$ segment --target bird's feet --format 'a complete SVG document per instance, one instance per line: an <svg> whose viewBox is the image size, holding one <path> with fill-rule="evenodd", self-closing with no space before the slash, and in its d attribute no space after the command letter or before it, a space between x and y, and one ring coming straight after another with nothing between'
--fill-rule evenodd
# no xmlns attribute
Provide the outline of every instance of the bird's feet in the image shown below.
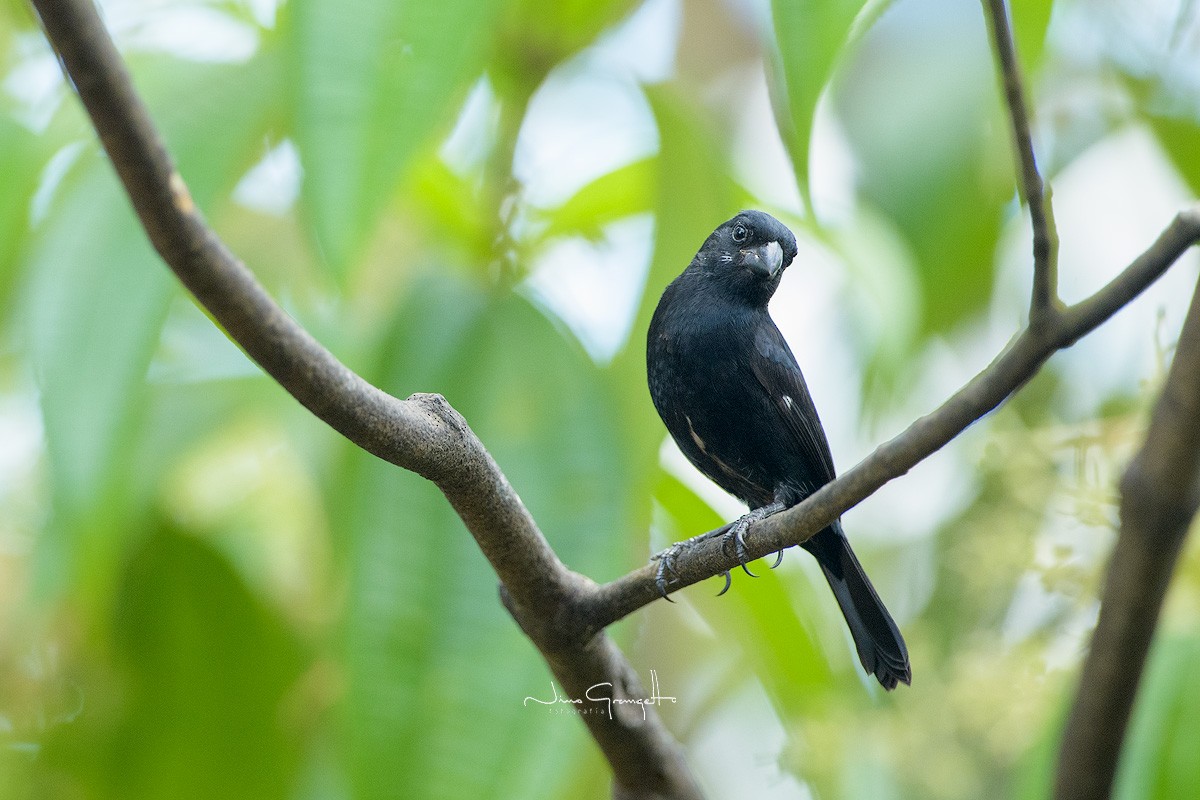
<svg viewBox="0 0 1200 800"><path fill-rule="evenodd" d="M703 542L718 536L727 536L731 525L726 525L720 528L698 535L674 544L651 557L651 561L658 561L655 579L656 587L663 598L671 602L667 589L671 580L670 576L675 576L674 563L679 554L691 549ZM719 596L727 591L731 582L729 572L722 573L726 579L726 583Z"/></svg>
<svg viewBox="0 0 1200 800"><path fill-rule="evenodd" d="M787 508L784 503L778 501L752 510L734 522L726 536L726 544L732 541L735 554L743 570L751 577L757 577L748 568L749 554L746 547L745 536L751 526L764 519ZM771 566L772 570L782 562L783 551L779 550L775 561Z"/></svg>
<svg viewBox="0 0 1200 800"><path fill-rule="evenodd" d="M750 511L734 522L722 527L674 544L665 550L653 556L651 560L659 561L654 582L660 594L670 602L667 590L670 580L670 576L674 574L674 563L680 553L684 552L709 539L719 536L723 537L723 546L727 553L731 544L738 562L749 577L758 577L749 570L747 564L750 559L745 540L745 536L751 526L765 518L785 509L786 505L779 501ZM717 596L725 594L731 586L731 574L727 571L722 574L725 579L725 585ZM783 551L780 550L771 568L777 567L782 561Z"/></svg>

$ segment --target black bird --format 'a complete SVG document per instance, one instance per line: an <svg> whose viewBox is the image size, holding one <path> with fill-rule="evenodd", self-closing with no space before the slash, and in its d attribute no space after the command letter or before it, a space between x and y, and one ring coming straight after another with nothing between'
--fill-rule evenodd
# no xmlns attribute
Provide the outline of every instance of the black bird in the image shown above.
<svg viewBox="0 0 1200 800"><path fill-rule="evenodd" d="M836 476L826 436L797 361L767 310L784 270L798 254L795 238L785 225L762 211L745 211L715 229L685 270L665 289L649 327L647 357L649 388L655 406L679 448L702 473L748 505L750 512L732 525L708 535L724 534L735 545L739 559L745 562L743 536L751 524L798 503ZM864 668L888 690L912 680L907 650L898 628L875 591L852 550L839 520L801 545L819 562L846 620ZM659 555L659 589L664 590L673 559L704 536L678 544Z"/></svg>

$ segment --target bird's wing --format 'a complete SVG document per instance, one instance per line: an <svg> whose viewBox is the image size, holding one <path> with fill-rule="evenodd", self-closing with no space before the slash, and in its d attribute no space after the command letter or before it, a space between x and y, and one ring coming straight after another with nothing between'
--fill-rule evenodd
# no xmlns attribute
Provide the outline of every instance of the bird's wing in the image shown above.
<svg viewBox="0 0 1200 800"><path fill-rule="evenodd" d="M773 323L757 328L755 339L755 356L752 360L752 372L770 399L770 403L779 415L800 456L818 480L818 486L834 479L835 473L831 452L816 409L799 366L782 335Z"/></svg>

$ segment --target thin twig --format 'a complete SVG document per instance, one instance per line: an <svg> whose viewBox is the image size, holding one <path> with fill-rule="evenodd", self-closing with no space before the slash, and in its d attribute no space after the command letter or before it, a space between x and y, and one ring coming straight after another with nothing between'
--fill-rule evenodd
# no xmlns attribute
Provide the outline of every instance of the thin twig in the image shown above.
<svg viewBox="0 0 1200 800"><path fill-rule="evenodd" d="M1000 73L1019 166L1019 189L1030 211L1033 239L1033 275L1030 311L1030 325L1036 327L1060 309L1057 291L1057 257L1058 243L1049 189L1045 186L1038 169L1033 146L1029 114L1013 37L1004 0L983 0L985 15L992 38L997 62Z"/></svg>
<svg viewBox="0 0 1200 800"><path fill-rule="evenodd" d="M566 691L579 698L594 684L610 684L613 699L644 697L635 672L607 635L580 637L572 610L591 582L565 568L496 464L462 417L439 395L417 394L403 401L380 391L341 363L283 311L205 223L136 92L122 61L90 0L32 0L49 38L79 95L154 247L193 295L256 362L303 405L351 441L383 459L428 478L442 490L499 576L511 611L539 649ZM628 705L638 714L581 715L612 767L616 791L629 798L699 798L701 794L677 744L650 707Z"/></svg>
<svg viewBox="0 0 1200 800"><path fill-rule="evenodd" d="M1075 701L1065 727L1056 777L1056 800L1100 800L1110 795L1132 708L1165 593L1189 527L1200 503L1197 482L1200 470L1200 378L1200 285L1197 286L1163 390L1155 407L1143 447L1128 467L1121 483L1121 527L1108 570L1097 627L1082 672Z"/></svg>

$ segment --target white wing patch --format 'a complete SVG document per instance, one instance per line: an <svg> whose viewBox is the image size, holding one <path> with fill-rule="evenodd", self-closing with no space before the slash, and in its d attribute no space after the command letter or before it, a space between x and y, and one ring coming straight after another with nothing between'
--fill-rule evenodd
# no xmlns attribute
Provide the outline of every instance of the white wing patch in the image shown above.
<svg viewBox="0 0 1200 800"><path fill-rule="evenodd" d="M690 418L685 415L685 419L688 425L689 432L693 440L702 452L707 453L704 442L696 432L691 422Z"/></svg>
<svg viewBox="0 0 1200 800"><path fill-rule="evenodd" d="M689 417L685 415L685 420L687 423L689 432L693 441L703 454L711 459L719 470L734 481L742 480L741 475L720 459L707 451L704 441L696 432ZM701 468L701 471L707 473L707 469Z"/></svg>
<svg viewBox="0 0 1200 800"><path fill-rule="evenodd" d="M794 402L792 397L787 395L783 395L782 400L787 409L791 410Z"/></svg>

